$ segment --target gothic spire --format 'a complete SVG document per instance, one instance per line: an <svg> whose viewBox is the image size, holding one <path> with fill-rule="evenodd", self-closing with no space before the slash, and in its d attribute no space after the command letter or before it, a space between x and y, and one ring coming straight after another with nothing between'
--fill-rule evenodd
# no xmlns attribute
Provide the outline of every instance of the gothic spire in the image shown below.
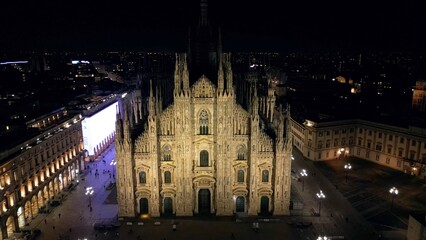
<svg viewBox="0 0 426 240"><path fill-rule="evenodd" d="M176 53L175 56L175 63L174 80L174 91L175 95L180 93L180 89L181 82L180 69L179 54Z"/></svg>
<svg viewBox="0 0 426 240"><path fill-rule="evenodd" d="M158 98L159 100L159 88L160 87L156 86L155 99L156 112L159 113L160 108Z"/></svg>
<svg viewBox="0 0 426 240"><path fill-rule="evenodd" d="M217 62L219 62L218 77L218 94L222 94L224 89L224 76L222 64L223 64L222 61L222 55L217 56L219 57L219 61Z"/></svg>
<svg viewBox="0 0 426 240"><path fill-rule="evenodd" d="M254 81L253 95L252 102L252 117L257 117L258 113L259 102L257 94L257 81Z"/></svg>
<svg viewBox="0 0 426 240"><path fill-rule="evenodd" d="M208 24L208 5L207 0L201 0L200 6L201 10L201 14L200 23L201 26L207 26Z"/></svg>
<svg viewBox="0 0 426 240"><path fill-rule="evenodd" d="M282 105L280 105L279 110L279 116L278 125L279 123L278 128L278 134L277 132L278 137L278 141L283 141L284 133L284 126L285 128L284 123L285 123L284 114L282 109Z"/></svg>
<svg viewBox="0 0 426 240"><path fill-rule="evenodd" d="M233 74L231 66L231 53L227 53L229 54L226 54L226 64L227 68L226 75L227 73L226 77L227 81L226 86L228 93L233 94Z"/></svg>
<svg viewBox="0 0 426 240"><path fill-rule="evenodd" d="M123 130L123 136L125 140L129 140L130 138L130 128L129 113L127 109L127 108L124 109L124 113Z"/></svg>
<svg viewBox="0 0 426 240"><path fill-rule="evenodd" d="M150 95L148 104L149 106L149 115L155 115L155 108L154 103L155 105L154 101L155 101L153 93L152 80L150 80Z"/></svg>
<svg viewBox="0 0 426 240"><path fill-rule="evenodd" d="M116 140L120 140L124 137L123 136L122 121L121 116L118 105L116 111Z"/></svg>
<svg viewBox="0 0 426 240"><path fill-rule="evenodd" d="M185 54L183 54L183 69L182 73L183 89L186 94L189 94L189 73L187 63L187 55Z"/></svg>
<svg viewBox="0 0 426 240"><path fill-rule="evenodd" d="M287 104L285 120L287 120L287 122L290 122L291 116L290 104L288 102ZM290 139L291 135L291 133L289 129L289 124L284 125L285 137L288 141Z"/></svg>

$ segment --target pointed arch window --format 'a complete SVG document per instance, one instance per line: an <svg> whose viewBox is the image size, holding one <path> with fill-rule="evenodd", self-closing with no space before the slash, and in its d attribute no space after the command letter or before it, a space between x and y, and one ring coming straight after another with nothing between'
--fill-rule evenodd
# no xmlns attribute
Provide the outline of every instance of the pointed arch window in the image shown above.
<svg viewBox="0 0 426 240"><path fill-rule="evenodd" d="M243 183L244 181L244 171L242 170L238 170L237 175L237 182L239 183Z"/></svg>
<svg viewBox="0 0 426 240"><path fill-rule="evenodd" d="M163 158L162 156L163 161L171 161L171 146L169 145L165 145L163 148L162 152Z"/></svg>
<svg viewBox="0 0 426 240"><path fill-rule="evenodd" d="M240 160L246 160L246 152L247 154L246 147L244 145L240 145L238 148L237 153L237 159Z"/></svg>
<svg viewBox="0 0 426 240"><path fill-rule="evenodd" d="M171 179L171 172L169 171L165 171L164 174L164 181L166 184L170 184L172 180Z"/></svg>
<svg viewBox="0 0 426 240"><path fill-rule="evenodd" d="M145 171L141 171L140 173L139 171L139 183L142 184L146 184L146 173Z"/></svg>
<svg viewBox="0 0 426 240"><path fill-rule="evenodd" d="M269 182L269 171L267 170L263 170L262 173L262 182Z"/></svg>
<svg viewBox="0 0 426 240"><path fill-rule="evenodd" d="M200 128L200 135L208 135L208 114L206 110L202 110L200 114L199 120Z"/></svg>
<svg viewBox="0 0 426 240"><path fill-rule="evenodd" d="M204 150L203 149L200 153L200 167L208 167L209 165L209 158L208 151Z"/></svg>

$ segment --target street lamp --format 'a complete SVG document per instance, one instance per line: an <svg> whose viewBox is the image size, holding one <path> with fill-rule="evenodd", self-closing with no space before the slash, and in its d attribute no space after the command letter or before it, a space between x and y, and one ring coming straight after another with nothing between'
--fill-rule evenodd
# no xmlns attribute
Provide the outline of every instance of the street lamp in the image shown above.
<svg viewBox="0 0 426 240"><path fill-rule="evenodd" d="M87 187L86 190L85 195L88 195L89 197L89 206L91 209L91 197L94 192L93 187Z"/></svg>
<svg viewBox="0 0 426 240"><path fill-rule="evenodd" d="M344 154L345 150L344 148L341 148L337 151L339 155L340 160L343 156L343 152Z"/></svg>
<svg viewBox="0 0 426 240"><path fill-rule="evenodd" d="M348 163L344 165L345 173L345 180L347 184L348 177L348 173L349 171L352 167L350 163Z"/></svg>
<svg viewBox="0 0 426 240"><path fill-rule="evenodd" d="M304 191L304 177L308 176L307 171L304 169L302 169L302 171L300 173L302 181L302 191Z"/></svg>
<svg viewBox="0 0 426 240"><path fill-rule="evenodd" d="M320 214L321 210L321 203L323 198L325 198L325 196L323 192L322 191L321 189L319 193L316 193L317 198L318 196L319 202L319 217L321 213Z"/></svg>
<svg viewBox="0 0 426 240"><path fill-rule="evenodd" d="M391 209L393 208L394 197L397 195L398 195L399 192L397 188L396 187L392 187L389 191L392 196Z"/></svg>
<svg viewBox="0 0 426 240"><path fill-rule="evenodd" d="M325 236L318 236L317 240L330 240L332 239Z"/></svg>
<svg viewBox="0 0 426 240"><path fill-rule="evenodd" d="M115 159L113 159L110 164L112 167L114 177L115 179L115 169L116 163L117 163Z"/></svg>

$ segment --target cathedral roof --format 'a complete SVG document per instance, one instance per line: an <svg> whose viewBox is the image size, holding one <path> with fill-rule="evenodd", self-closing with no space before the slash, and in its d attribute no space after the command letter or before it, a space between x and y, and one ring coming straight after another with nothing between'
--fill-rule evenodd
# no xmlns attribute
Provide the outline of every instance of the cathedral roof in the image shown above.
<svg viewBox="0 0 426 240"><path fill-rule="evenodd" d="M200 98L211 98L215 96L216 96L216 86L204 75L202 75L198 80L198 81L193 84L192 89L193 97Z"/></svg>

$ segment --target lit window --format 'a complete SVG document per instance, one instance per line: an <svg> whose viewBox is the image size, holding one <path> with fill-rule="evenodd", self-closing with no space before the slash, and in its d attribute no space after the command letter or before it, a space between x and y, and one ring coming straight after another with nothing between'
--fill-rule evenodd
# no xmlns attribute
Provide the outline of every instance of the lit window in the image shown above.
<svg viewBox="0 0 426 240"><path fill-rule="evenodd" d="M269 182L269 171L267 170L263 170L262 173L262 182Z"/></svg>
<svg viewBox="0 0 426 240"><path fill-rule="evenodd" d="M143 171L139 173L139 183L142 184L146 184L146 173Z"/></svg>
<svg viewBox="0 0 426 240"><path fill-rule="evenodd" d="M166 184L170 184L171 182L171 172L169 171L165 171L164 174L164 180Z"/></svg>
<svg viewBox="0 0 426 240"><path fill-rule="evenodd" d="M209 160L208 151L204 150L203 149L200 153L200 166L203 167L208 167L209 165Z"/></svg>
<svg viewBox="0 0 426 240"><path fill-rule="evenodd" d="M238 170L237 177L237 182L241 183L244 182L244 171L242 170Z"/></svg>
<svg viewBox="0 0 426 240"><path fill-rule="evenodd" d="M207 135L208 133L208 114L206 110L202 110L200 114L200 120L199 118L200 128L200 134L203 135Z"/></svg>

